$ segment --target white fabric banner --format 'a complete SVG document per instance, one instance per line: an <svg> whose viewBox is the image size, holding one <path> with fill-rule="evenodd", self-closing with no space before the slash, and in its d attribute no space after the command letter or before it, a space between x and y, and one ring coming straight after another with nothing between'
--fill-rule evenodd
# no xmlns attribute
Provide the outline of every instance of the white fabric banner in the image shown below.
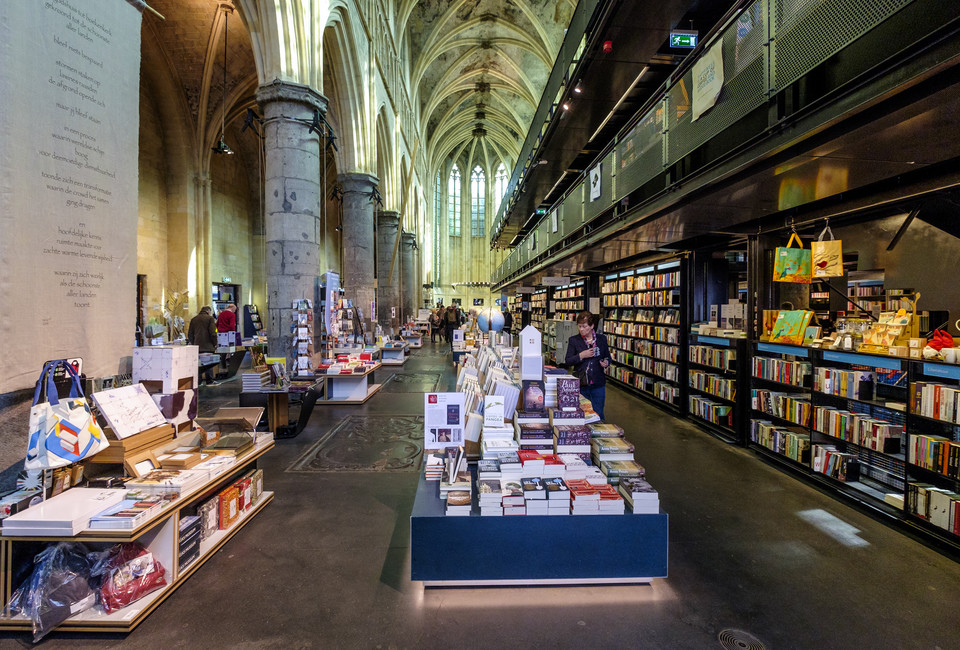
<svg viewBox="0 0 960 650"><path fill-rule="evenodd" d="M693 82L692 105L692 116L691 121L695 121L708 110L715 105L723 86L724 80L724 75L722 49L723 42L720 38L694 65L692 70Z"/></svg>
<svg viewBox="0 0 960 650"><path fill-rule="evenodd" d="M5 362L0 371L0 394L32 386L45 360L81 356L87 376L115 375L122 357L129 357L135 341L138 183L140 12L124 0L47 0L0 3L0 94L4 99L4 127L0 132L0 324L6 344Z"/></svg>

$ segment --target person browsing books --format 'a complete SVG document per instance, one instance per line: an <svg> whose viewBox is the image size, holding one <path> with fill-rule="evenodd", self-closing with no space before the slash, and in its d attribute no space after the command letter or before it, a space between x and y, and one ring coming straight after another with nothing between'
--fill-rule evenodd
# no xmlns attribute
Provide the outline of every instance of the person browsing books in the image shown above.
<svg viewBox="0 0 960 650"><path fill-rule="evenodd" d="M612 361L605 335L595 332L596 317L588 310L578 313L577 322L579 333L570 337L568 341L565 364L573 366L574 373L580 380L580 393L590 401L594 409L602 420L604 419L605 388L606 380L605 370Z"/></svg>

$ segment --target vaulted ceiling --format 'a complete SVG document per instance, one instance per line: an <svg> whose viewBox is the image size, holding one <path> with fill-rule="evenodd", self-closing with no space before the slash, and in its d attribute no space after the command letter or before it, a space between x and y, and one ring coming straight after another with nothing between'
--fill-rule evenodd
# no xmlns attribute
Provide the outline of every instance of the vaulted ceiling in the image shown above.
<svg viewBox="0 0 960 650"><path fill-rule="evenodd" d="M575 8L575 0L405 0L399 10L400 26L410 54L411 93L420 113L427 141L428 163L431 170L439 168L446 159L463 155L475 163L480 162L492 173L495 161L505 161L509 172L517 158Z"/></svg>

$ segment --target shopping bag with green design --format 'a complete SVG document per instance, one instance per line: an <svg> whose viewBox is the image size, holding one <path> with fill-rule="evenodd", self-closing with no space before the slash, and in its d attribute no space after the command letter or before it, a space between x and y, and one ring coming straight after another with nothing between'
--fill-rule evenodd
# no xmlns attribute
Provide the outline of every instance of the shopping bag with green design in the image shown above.
<svg viewBox="0 0 960 650"><path fill-rule="evenodd" d="M777 247L775 253L773 280L777 282L800 283L811 284L811 250L803 248L802 242L797 234L793 231L786 247ZM797 248L792 247L795 241Z"/></svg>

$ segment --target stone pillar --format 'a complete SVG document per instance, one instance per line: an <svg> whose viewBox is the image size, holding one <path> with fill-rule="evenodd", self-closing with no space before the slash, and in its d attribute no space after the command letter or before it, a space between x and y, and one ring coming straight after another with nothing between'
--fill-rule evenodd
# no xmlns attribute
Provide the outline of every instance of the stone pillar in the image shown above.
<svg viewBox="0 0 960 650"><path fill-rule="evenodd" d="M338 181L343 191L342 256L343 275L340 286L345 287L345 297L354 301L354 306L360 309L366 331L372 335L374 331L372 325L376 323L377 315L373 313L371 304L376 301L376 283L374 249L374 213L375 203L372 195L378 184L377 177L364 173L339 174Z"/></svg>
<svg viewBox="0 0 960 650"><path fill-rule="evenodd" d="M320 207L322 198L319 134L309 132L309 125L290 118L312 119L315 109L326 112L327 100L311 88L297 84L276 81L257 90L257 99L264 116L265 176L265 218L267 302L268 355L292 358L291 322L293 301L304 298L317 300L316 284L321 262L322 230ZM319 327L315 327L315 336L320 337Z"/></svg>
<svg viewBox="0 0 960 650"><path fill-rule="evenodd" d="M400 221L398 213L393 211L383 211L378 213L377 220L377 248L378 322L386 331L388 327L394 334L399 333L399 326L402 307L400 303L399 285L401 264L399 250L395 261L393 255L396 247ZM393 274L389 273L393 262Z"/></svg>
<svg viewBox="0 0 960 650"><path fill-rule="evenodd" d="M401 235L400 261L401 265L401 293L402 317L407 320L412 320L416 318L418 304L417 300L418 276L416 264L415 237L413 233L406 232Z"/></svg>

